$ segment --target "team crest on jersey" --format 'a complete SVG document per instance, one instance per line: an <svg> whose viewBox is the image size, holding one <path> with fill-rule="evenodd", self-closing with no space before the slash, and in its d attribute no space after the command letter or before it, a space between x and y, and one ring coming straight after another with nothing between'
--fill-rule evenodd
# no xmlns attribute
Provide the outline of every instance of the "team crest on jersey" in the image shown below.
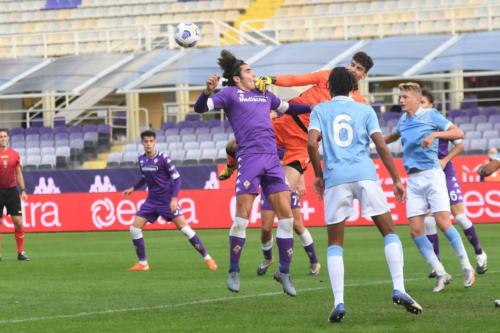
<svg viewBox="0 0 500 333"><path fill-rule="evenodd" d="M233 247L232 252L236 255L241 251L242 247L239 245L237 245Z"/></svg>
<svg viewBox="0 0 500 333"><path fill-rule="evenodd" d="M244 189L248 189L251 184L247 179L243 184L243 186L246 188Z"/></svg>
<svg viewBox="0 0 500 333"><path fill-rule="evenodd" d="M158 159L156 157L153 162L156 164L158 161Z"/></svg>

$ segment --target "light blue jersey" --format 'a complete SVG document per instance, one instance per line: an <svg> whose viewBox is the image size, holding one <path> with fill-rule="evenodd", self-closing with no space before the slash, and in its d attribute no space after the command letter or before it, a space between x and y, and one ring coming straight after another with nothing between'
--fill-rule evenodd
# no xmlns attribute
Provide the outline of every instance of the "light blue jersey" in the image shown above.
<svg viewBox="0 0 500 333"><path fill-rule="evenodd" d="M425 149L421 145L423 140L433 132L446 130L453 124L443 116L435 109L426 109L420 108L413 117L409 117L406 113L402 115L396 127L396 132L400 135L403 148L403 163L406 171L415 168L421 170L427 170L435 168L441 168L438 158L438 140L434 140L431 146Z"/></svg>
<svg viewBox="0 0 500 333"><path fill-rule="evenodd" d="M355 102L352 98L344 96L337 96L330 101L317 105L311 112L309 130L319 130L322 134L322 142L324 162L324 172L325 188L331 187L342 184L365 180L377 180L374 164L369 156L369 150L370 136L376 132L381 132L375 111L369 106Z"/></svg>

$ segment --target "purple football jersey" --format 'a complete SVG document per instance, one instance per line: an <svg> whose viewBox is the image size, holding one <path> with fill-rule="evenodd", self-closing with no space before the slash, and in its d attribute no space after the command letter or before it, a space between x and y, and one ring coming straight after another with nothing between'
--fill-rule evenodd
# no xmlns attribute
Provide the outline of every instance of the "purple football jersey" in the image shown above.
<svg viewBox="0 0 500 333"><path fill-rule="evenodd" d="M174 181L180 177L180 175L175 167L172 163L170 158L165 154L159 152L151 158L148 158L146 154L140 155L139 158L139 166L142 176L145 181L148 188L148 192L147 201L156 203L170 205L170 199L174 190Z"/></svg>
<svg viewBox="0 0 500 333"><path fill-rule="evenodd" d="M244 91L234 86L227 86L209 99L208 102L209 109L224 109L235 134L236 140L238 144L238 156L243 156L247 154L276 154L276 141L270 118L270 110L276 110L285 111L286 107L282 100L270 92L263 93L257 90L248 91Z"/></svg>

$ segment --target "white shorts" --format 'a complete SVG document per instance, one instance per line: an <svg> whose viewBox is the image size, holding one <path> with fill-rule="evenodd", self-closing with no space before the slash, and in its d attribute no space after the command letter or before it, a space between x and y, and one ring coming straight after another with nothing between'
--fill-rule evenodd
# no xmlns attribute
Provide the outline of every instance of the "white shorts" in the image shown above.
<svg viewBox="0 0 500 333"><path fill-rule="evenodd" d="M361 181L337 185L326 189L324 194L325 220L327 224L335 224L343 221L353 215L353 199L358 199L362 208L362 217L368 217L377 216L385 213L389 211L389 207L384 193L379 183L370 179Z"/></svg>
<svg viewBox="0 0 500 333"><path fill-rule="evenodd" d="M408 218L421 215L426 215L430 209L432 213L443 211L447 211L450 212L450 202L447 189L445 175L441 169L431 169L412 174L410 174L408 179L406 213Z"/></svg>

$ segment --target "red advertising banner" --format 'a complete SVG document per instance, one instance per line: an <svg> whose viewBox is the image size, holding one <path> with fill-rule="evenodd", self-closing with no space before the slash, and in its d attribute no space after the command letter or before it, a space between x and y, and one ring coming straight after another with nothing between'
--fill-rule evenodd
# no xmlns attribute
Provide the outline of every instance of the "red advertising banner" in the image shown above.
<svg viewBox="0 0 500 333"><path fill-rule="evenodd" d="M120 193L85 193L45 195L30 195L27 202L23 202L24 224L27 232L86 231L119 230L127 230L133 221L134 215L144 201L146 192L137 192L126 198ZM219 189L217 190L185 190L180 193L180 203L189 224L194 228L230 228L235 211L234 189ZM500 221L500 187L498 182L485 182L481 183L462 183L464 202L466 213L475 223L492 223ZM323 204L313 193L312 188L309 188L302 201L302 216L306 226L323 226ZM396 224L403 224L407 223L404 204L396 204L391 185L383 185L391 210L393 218ZM360 217L360 210L359 203L354 202L354 215L349 219L349 225L371 225L371 221ZM259 200L255 200L250 219L250 227L260 227L260 209ZM147 227L147 229L171 229L176 228L173 224L160 219L156 223ZM13 226L9 218L4 215L2 222L3 226L0 230L5 231L13 231Z"/></svg>

